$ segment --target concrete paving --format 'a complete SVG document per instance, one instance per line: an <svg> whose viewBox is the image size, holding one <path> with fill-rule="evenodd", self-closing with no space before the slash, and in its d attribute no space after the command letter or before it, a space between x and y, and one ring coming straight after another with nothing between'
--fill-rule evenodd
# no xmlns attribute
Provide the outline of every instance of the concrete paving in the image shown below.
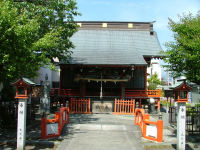
<svg viewBox="0 0 200 150"><path fill-rule="evenodd" d="M70 124L66 125L65 126L61 136L55 138L44 140L40 140L40 120L28 128L26 146L25 150L56 150L54 149L63 150L85 150L83 149L92 150L105 150L109 149L118 150L124 150L128 149L132 150L135 149L140 150L144 148L146 150L156 150L160 149L165 150L175 150L177 141L176 140L176 133L175 129L170 127L167 122L168 114L162 114L164 123L163 136L163 142L159 143L153 142L142 138L141 133L139 127L134 125L134 116L119 115L105 114L94 114L88 115L82 114L84 115L70 115ZM10 138L9 137L1 138L4 134L0 134L0 149L11 150L16 149L16 139ZM200 150L199 136L189 137L191 136L186 136L187 141L186 150ZM155 121L159 119L159 115L153 114L150 116L150 120ZM10 132L11 135L15 132Z"/></svg>
<svg viewBox="0 0 200 150"><path fill-rule="evenodd" d="M134 117L132 116L123 116L108 114L92 114L90 115L72 115L70 119L70 124L66 125L64 129L62 135L63 140L58 147L58 150L144 150L143 146L141 142L141 135L140 131L137 126L134 126Z"/></svg>

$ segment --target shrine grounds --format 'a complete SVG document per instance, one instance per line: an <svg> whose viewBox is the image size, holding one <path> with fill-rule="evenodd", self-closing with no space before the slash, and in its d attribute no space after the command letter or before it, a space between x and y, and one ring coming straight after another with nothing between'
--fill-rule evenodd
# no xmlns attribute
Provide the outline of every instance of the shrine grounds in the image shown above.
<svg viewBox="0 0 200 150"><path fill-rule="evenodd" d="M101 114L88 114L90 115L83 114L79 115L79 114L70 115L70 123L66 125L63 130L62 135L59 137L47 140L40 140L40 118L36 119L31 125L27 126L27 135L26 150L35 150L39 149L54 150L56 149L61 150L99 150L154 150L160 149L164 150L171 149L176 149L176 130L168 126L168 115L163 112L162 114L164 123L163 138L163 143L158 143L149 141L142 138L141 133L139 127L134 125L134 116L123 115ZM0 149L11 150L16 149L16 130L11 130L9 131L4 131L0 133ZM200 145L199 140L195 137L189 137L188 135L187 140L186 150L195 150L200 149ZM155 122L158 118L158 115L154 114L156 115L151 115L151 120ZM53 117L53 115L50 115L49 118Z"/></svg>

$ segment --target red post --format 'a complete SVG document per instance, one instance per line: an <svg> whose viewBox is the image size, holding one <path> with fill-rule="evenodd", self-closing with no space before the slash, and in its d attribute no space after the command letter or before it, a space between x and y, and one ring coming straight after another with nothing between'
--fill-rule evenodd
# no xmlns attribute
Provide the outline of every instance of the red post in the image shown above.
<svg viewBox="0 0 200 150"><path fill-rule="evenodd" d="M115 100L115 104L114 111L116 114L116 97Z"/></svg>
<svg viewBox="0 0 200 150"><path fill-rule="evenodd" d="M162 142L163 140L163 120L158 120L157 123L157 142Z"/></svg>
<svg viewBox="0 0 200 150"><path fill-rule="evenodd" d="M44 139L46 138L46 118L42 118L41 123L41 138Z"/></svg>
<svg viewBox="0 0 200 150"><path fill-rule="evenodd" d="M146 124L144 122L145 118L142 122L143 122L142 130L143 128L142 132L142 136L145 137L146 137Z"/></svg>
<svg viewBox="0 0 200 150"><path fill-rule="evenodd" d="M159 89L158 94L159 97L161 97L161 89Z"/></svg>
<svg viewBox="0 0 200 150"><path fill-rule="evenodd" d="M69 107L67 107L67 123L69 123Z"/></svg>
<svg viewBox="0 0 200 150"><path fill-rule="evenodd" d="M124 108L125 108L124 104L125 100L123 98L122 102L123 101L122 111L124 114Z"/></svg>
<svg viewBox="0 0 200 150"><path fill-rule="evenodd" d="M89 105L88 103L89 107L89 112L91 112L90 107L90 97L89 99Z"/></svg>
<svg viewBox="0 0 200 150"><path fill-rule="evenodd" d="M133 100L132 104L133 102L133 114L135 111L135 100Z"/></svg>

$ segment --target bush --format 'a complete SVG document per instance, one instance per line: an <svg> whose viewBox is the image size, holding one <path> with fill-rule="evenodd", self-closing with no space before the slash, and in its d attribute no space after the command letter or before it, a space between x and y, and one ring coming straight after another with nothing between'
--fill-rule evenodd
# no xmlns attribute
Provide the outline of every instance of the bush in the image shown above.
<svg viewBox="0 0 200 150"><path fill-rule="evenodd" d="M8 114L7 109L7 107L0 107L0 127L1 129L8 128L15 128L16 126L16 119L14 118L13 117L11 114Z"/></svg>

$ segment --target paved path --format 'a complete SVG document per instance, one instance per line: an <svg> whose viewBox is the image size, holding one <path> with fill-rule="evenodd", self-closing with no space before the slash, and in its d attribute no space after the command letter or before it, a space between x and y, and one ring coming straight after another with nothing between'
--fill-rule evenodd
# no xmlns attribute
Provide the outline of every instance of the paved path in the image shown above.
<svg viewBox="0 0 200 150"><path fill-rule="evenodd" d="M93 114L89 115L72 115L70 119L70 124L66 125L64 129L62 134L64 139L61 143L58 148L58 150L143 150L142 144L141 141L141 134L139 129L135 126L134 125L134 120L133 116L123 116L107 114Z"/></svg>

